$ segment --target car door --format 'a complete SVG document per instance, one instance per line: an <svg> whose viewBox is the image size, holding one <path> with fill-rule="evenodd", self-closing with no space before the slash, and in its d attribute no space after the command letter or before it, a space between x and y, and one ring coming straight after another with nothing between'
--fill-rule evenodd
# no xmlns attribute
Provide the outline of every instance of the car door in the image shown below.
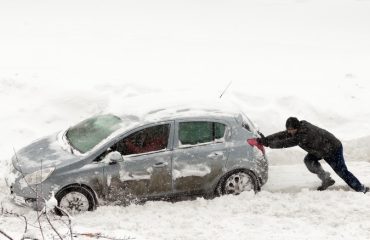
<svg viewBox="0 0 370 240"><path fill-rule="evenodd" d="M215 180L221 175L229 154L227 144L227 137L230 130L226 122L203 119L202 120L194 119L190 120L176 121L173 161L173 171L174 193L201 193L208 190L212 187Z"/></svg>
<svg viewBox="0 0 370 240"><path fill-rule="evenodd" d="M138 198L157 197L166 196L172 192L172 153L171 149L173 140L174 122L162 122L162 123L148 126L138 129L117 142L111 147L110 151L118 151L123 157L123 161L114 162L107 165L105 169L105 173L108 184L106 196L108 200L117 201L131 201Z"/></svg>

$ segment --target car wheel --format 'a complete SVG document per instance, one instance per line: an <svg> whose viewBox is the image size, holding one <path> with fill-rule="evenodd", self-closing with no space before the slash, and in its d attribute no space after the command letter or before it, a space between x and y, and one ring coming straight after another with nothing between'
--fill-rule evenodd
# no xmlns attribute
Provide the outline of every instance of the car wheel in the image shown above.
<svg viewBox="0 0 370 240"><path fill-rule="evenodd" d="M58 207L67 212L68 214L73 215L84 212L89 211L93 211L96 207L95 199L92 192L86 188L82 186L72 186L67 188L66 188L59 192L56 196L58 203ZM59 215L63 215L62 211L57 208L55 212Z"/></svg>
<svg viewBox="0 0 370 240"><path fill-rule="evenodd" d="M233 172L226 176L222 182L221 180L220 192L222 195L229 194L237 195L245 191L252 191L257 192L258 187L257 186L257 182L255 179L254 175L251 173L246 172L246 171L245 171L240 170Z"/></svg>

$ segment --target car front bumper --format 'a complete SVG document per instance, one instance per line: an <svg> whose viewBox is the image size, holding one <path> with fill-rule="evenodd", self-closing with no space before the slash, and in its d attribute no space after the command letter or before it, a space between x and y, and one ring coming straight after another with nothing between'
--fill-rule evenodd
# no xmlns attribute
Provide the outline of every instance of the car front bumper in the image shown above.
<svg viewBox="0 0 370 240"><path fill-rule="evenodd" d="M27 207L31 208L36 211L40 211L44 208L45 204L45 200L44 202L42 199L26 198L12 194L11 197L13 201L13 203L19 206L23 207Z"/></svg>
<svg viewBox="0 0 370 240"><path fill-rule="evenodd" d="M25 197L18 195L14 192L14 188L12 184L10 187L11 198L14 204L15 204L22 207L28 207L34 209L32 210L40 211L44 208L45 204L45 201L41 198Z"/></svg>

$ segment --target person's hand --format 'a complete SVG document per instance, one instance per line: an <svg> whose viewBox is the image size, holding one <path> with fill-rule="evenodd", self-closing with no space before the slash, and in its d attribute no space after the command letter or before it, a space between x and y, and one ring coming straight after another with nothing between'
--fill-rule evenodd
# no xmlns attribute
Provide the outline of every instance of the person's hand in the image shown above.
<svg viewBox="0 0 370 240"><path fill-rule="evenodd" d="M269 146L268 139L266 138L262 135L261 138L257 138L256 141L260 144L267 147Z"/></svg>

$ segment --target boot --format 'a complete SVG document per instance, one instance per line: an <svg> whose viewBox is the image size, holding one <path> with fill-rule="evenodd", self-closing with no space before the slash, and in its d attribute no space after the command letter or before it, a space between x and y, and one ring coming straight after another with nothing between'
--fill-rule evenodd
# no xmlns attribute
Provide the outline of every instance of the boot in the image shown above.
<svg viewBox="0 0 370 240"><path fill-rule="evenodd" d="M317 188L318 191L322 191L327 189L327 188L331 186L336 182L331 178L327 178L329 179L324 179L326 180L322 181L322 185Z"/></svg>
<svg viewBox="0 0 370 240"><path fill-rule="evenodd" d="M363 191L365 194L370 191L369 187L365 187L364 185L364 191Z"/></svg>

